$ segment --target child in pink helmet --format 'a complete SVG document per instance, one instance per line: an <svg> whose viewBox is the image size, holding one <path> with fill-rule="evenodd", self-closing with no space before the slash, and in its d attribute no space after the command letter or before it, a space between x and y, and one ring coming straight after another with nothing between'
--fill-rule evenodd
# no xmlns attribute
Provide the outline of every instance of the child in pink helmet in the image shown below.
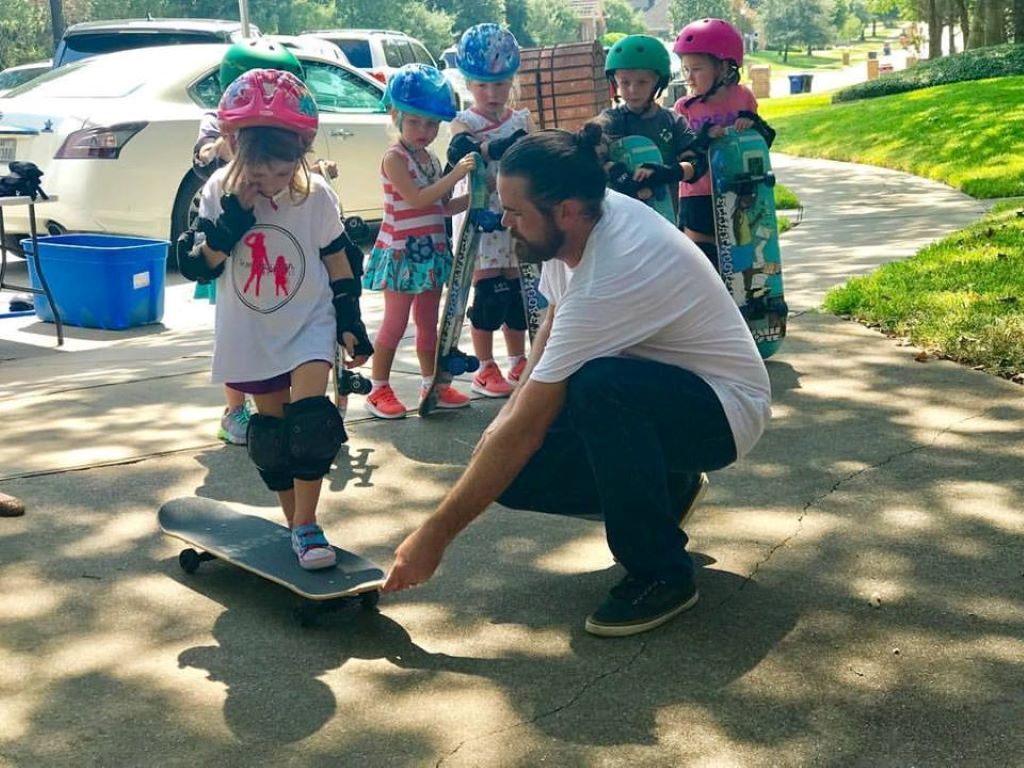
<svg viewBox="0 0 1024 768"><path fill-rule="evenodd" d="M364 363L373 351L360 315L360 287L345 251L346 238L336 194L321 176L311 174L306 158L318 128L318 110L310 91L292 73L270 69L251 69L233 81L223 95L218 113L221 131L230 145L230 162L212 175L202 190L194 246L178 250L180 270L187 279L218 283L212 379L253 397L258 413L249 418L247 450L267 488L276 492L292 534L292 547L303 569L332 567L336 557L315 517L323 480L346 437L341 415L325 394L337 344L346 348L350 367Z"/></svg>
<svg viewBox="0 0 1024 768"><path fill-rule="evenodd" d="M724 20L707 18L688 24L678 35L673 49L681 58L689 92L688 96L678 100L674 106L693 132L705 140L720 137L728 126L740 131L753 128L763 135L769 147L776 134L757 113L757 103L753 93L739 82L744 50L742 37L734 27ZM693 183L680 185L680 227L708 256L717 269L718 265L711 200L711 180L708 174Z"/></svg>

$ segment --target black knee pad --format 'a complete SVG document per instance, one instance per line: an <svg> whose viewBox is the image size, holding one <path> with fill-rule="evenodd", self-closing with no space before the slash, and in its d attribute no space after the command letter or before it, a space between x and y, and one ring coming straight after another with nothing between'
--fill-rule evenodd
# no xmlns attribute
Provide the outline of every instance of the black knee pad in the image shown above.
<svg viewBox="0 0 1024 768"><path fill-rule="evenodd" d="M700 241L702 242L694 242L702 252L707 256L715 270L719 271L718 248L715 243Z"/></svg>
<svg viewBox="0 0 1024 768"><path fill-rule="evenodd" d="M252 414L247 430L247 452L258 470L262 479L271 491L284 491L293 487L293 480L291 470L291 462L287 447L287 436L284 429L285 423L283 419L261 414Z"/></svg>
<svg viewBox="0 0 1024 768"><path fill-rule="evenodd" d="M474 287L474 302L467 314L474 328L486 331L497 331L505 321L510 290L510 282L501 276L479 280Z"/></svg>
<svg viewBox="0 0 1024 768"><path fill-rule="evenodd" d="M510 330L523 331L527 330L527 320L522 293L521 281L518 277L507 281L510 287L504 322Z"/></svg>
<svg viewBox="0 0 1024 768"><path fill-rule="evenodd" d="M292 476L304 480L316 480L327 474L334 459L347 437L342 418L337 409L326 396L314 396L284 405L284 419Z"/></svg>

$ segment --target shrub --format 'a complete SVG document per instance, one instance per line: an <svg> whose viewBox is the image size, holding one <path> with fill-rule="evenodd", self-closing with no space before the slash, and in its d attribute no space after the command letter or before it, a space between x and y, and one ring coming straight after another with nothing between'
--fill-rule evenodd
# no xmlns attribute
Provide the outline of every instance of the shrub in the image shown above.
<svg viewBox="0 0 1024 768"><path fill-rule="evenodd" d="M884 75L876 80L865 82L839 90L832 97L833 103L872 98L941 85L965 81L1024 74L1024 44L1007 44L967 51L963 53L923 62L912 68Z"/></svg>

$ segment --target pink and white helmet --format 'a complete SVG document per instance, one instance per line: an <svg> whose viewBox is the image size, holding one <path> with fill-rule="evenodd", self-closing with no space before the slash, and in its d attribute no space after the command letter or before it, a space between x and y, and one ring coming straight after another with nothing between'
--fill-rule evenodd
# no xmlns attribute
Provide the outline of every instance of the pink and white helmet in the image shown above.
<svg viewBox="0 0 1024 768"><path fill-rule="evenodd" d="M318 127L318 108L310 91L296 76L289 72L271 69L252 69L242 74L230 84L223 94L219 105L218 116L222 133L231 133L246 127L274 127L292 130L311 141L315 135Z"/></svg>
<svg viewBox="0 0 1024 768"><path fill-rule="evenodd" d="M687 24L679 33L673 47L674 52L680 56L688 54L707 54L724 61L732 60L737 67L741 67L743 62L744 47L741 35L729 22L720 19L707 18Z"/></svg>

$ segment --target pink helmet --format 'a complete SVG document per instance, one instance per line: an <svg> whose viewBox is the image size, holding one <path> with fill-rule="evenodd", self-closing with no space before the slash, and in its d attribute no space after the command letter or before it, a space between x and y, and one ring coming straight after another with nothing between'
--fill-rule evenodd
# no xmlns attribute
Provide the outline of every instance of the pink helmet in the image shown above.
<svg viewBox="0 0 1024 768"><path fill-rule="evenodd" d="M223 94L219 105L218 116L222 133L234 132L241 128L261 126L282 128L294 131L310 141L315 136L318 126L318 107L309 89L292 73L280 70L266 69L252 69L242 74L230 84Z"/></svg>
<svg viewBox="0 0 1024 768"><path fill-rule="evenodd" d="M738 67L742 66L744 49L743 41L738 31L729 23L720 19L706 18L691 23L684 27L679 34L673 47L674 52L681 56L687 54L707 54L722 60L732 60Z"/></svg>

